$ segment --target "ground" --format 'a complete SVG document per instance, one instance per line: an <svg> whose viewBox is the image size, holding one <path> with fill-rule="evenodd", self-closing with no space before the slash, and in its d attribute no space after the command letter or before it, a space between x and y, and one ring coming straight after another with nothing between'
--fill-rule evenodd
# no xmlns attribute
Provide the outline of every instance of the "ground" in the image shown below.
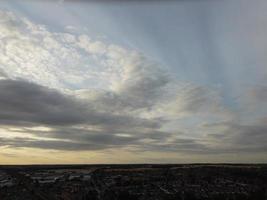
<svg viewBox="0 0 267 200"><path fill-rule="evenodd" d="M192 165L74 165L62 166L64 165L28 166L0 166L0 199L3 200L161 200L165 199L170 200L267 200L267 165L231 165L219 164L215 165L205 164L196 164Z"/></svg>

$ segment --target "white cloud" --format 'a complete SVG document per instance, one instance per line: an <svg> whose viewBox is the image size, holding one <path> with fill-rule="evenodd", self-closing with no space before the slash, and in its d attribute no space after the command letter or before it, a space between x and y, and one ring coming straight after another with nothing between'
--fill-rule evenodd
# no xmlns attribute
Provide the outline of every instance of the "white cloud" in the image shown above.
<svg viewBox="0 0 267 200"><path fill-rule="evenodd" d="M129 107L133 109L138 108L151 107L153 103L159 98L161 89L170 81L168 75L154 62L150 60L140 53L115 45L92 39L86 35L75 36L74 34L49 31L46 27L31 22L27 19L17 17L11 13L1 12L4 20L0 24L0 28L1 32L7 32L0 44L0 49L1 55L0 60L1 66L11 78L25 78L46 86L62 90L88 90L91 95L95 88L104 90L117 100ZM10 34L11 30L15 35Z"/></svg>
<svg viewBox="0 0 267 200"><path fill-rule="evenodd" d="M18 77L28 79L43 85L59 89L86 89L99 88L112 90L129 80L129 76L135 75L130 73L134 73L138 70L147 70L145 65L153 65L149 67L152 69L154 64L142 55L131 50L101 41L91 39L86 35L77 36L73 34L60 32L53 32L48 30L45 26L33 23L27 19L16 16L9 12L1 11L0 31L1 35L0 48L0 68L5 70L8 75L13 78Z"/></svg>
<svg viewBox="0 0 267 200"><path fill-rule="evenodd" d="M125 112L142 111L143 116L150 116L143 113L153 109L164 111L163 116L168 115L181 115L181 113L190 114L198 112L211 112L220 107L220 98L218 94L213 94L213 91L200 86L190 85L181 87L174 82L167 70L142 54L117 45L91 39L88 35L76 35L68 33L56 32L49 31L46 27L41 25L32 23L27 19L17 17L11 13L5 12L1 12L2 20L0 24L0 33L6 33L0 43L0 69L4 69L7 74L12 78L25 78L42 85L70 92L83 96L94 102L99 109L121 112ZM175 90L170 90L169 87L175 85Z"/></svg>

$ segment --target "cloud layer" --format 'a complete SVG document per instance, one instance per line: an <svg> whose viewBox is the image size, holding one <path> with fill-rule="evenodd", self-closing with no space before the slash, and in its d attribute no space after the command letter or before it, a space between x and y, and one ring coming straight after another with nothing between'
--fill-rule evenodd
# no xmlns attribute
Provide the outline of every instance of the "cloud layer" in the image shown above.
<svg viewBox="0 0 267 200"><path fill-rule="evenodd" d="M10 12L0 11L0 127L10 133L6 136L4 132L0 134L0 146L7 148L27 148L50 149L65 151L91 151L122 148L126 151L149 152L167 152L189 154L211 154L256 152L266 152L266 135L267 93L266 86L253 86L242 95L236 102L239 109L234 109L224 101L224 97L220 89L177 80L168 69L137 51L103 41L93 39L85 34L81 35L65 32L54 32L42 25L36 24L25 18L20 18ZM20 136L12 136L10 129L15 129Z"/></svg>

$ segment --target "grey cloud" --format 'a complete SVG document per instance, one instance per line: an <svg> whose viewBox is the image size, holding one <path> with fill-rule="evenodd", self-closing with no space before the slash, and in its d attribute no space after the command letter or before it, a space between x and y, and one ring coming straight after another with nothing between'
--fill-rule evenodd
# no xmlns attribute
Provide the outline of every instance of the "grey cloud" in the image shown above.
<svg viewBox="0 0 267 200"><path fill-rule="evenodd" d="M164 144L159 144L163 141L155 139L154 141L146 142L142 141L141 138L132 137L126 137L111 135L105 135L87 135L87 138L84 140L79 139L78 141L74 140L57 140L35 139L22 137L10 138L0 138L0 146L6 146L16 148L30 148L49 149L58 150L73 151L96 150L100 150L116 148L133 147L138 151L169 152L191 152L198 153L206 149L204 145L198 144L195 140L189 139L180 139L172 143ZM144 138L149 139L148 137L144 136Z"/></svg>
<svg viewBox="0 0 267 200"><path fill-rule="evenodd" d="M266 117L267 115L267 86L265 85L253 85L253 86L246 88L247 89L243 91L237 100L240 106L240 113L247 118L249 117L253 118L251 120L256 117L261 118ZM246 114L249 113L249 115Z"/></svg>
<svg viewBox="0 0 267 200"><path fill-rule="evenodd" d="M186 138L188 139L182 138L178 138L174 140L166 143L156 143L148 145L144 147L143 151L148 151L167 152L188 153L192 153L197 154L209 152L210 149L205 145L201 143L202 142L196 139L192 139Z"/></svg>
<svg viewBox="0 0 267 200"><path fill-rule="evenodd" d="M21 138L9 139L1 138L1 144L16 147L28 147L67 150L81 150L104 149L114 147L122 147L128 145L141 145L141 140L145 138L150 138L156 140L162 139L168 135L156 130L161 126L160 120L150 120L131 116L108 113L101 110L95 110L93 104L75 98L61 93L56 90L22 80L16 80L4 79L0 81L0 125L8 127L19 127L18 132L30 134L44 138L39 140L35 139L29 139ZM33 130L30 127L42 126L49 127L49 131ZM89 130L86 126L92 126L97 128L97 130ZM55 138L55 140L45 140L48 138ZM74 127L81 126L86 128Z"/></svg>
<svg viewBox="0 0 267 200"><path fill-rule="evenodd" d="M0 94L1 92L0 101L0 123L3 124L23 124L21 125L42 124L59 125L81 123L85 121L82 117L85 114L81 104L70 98L61 94L56 91L36 84L21 80L0 80Z"/></svg>
<svg viewBox="0 0 267 200"><path fill-rule="evenodd" d="M161 69L153 63L150 63L141 57L136 64L132 64L134 65L129 71L129 76L122 84L119 91L119 95L121 95L125 102L129 102L130 106L134 108L134 107L141 108L150 108L158 102L163 97L162 93L166 93L166 87L170 82L170 78L169 74Z"/></svg>
<svg viewBox="0 0 267 200"><path fill-rule="evenodd" d="M4 71L4 70L0 68L0 78L7 78L8 76Z"/></svg>
<svg viewBox="0 0 267 200"><path fill-rule="evenodd" d="M0 146L6 146L18 148L24 147L72 151L97 150L101 150L115 148L126 148L131 151L129 148L134 147L133 151L142 152L146 151L155 152L165 152L186 153L190 153L195 155L202 154L210 155L215 154L227 154L236 153L240 154L245 153L253 153L266 152L267 150L266 144L267 140L266 131L267 133L267 128L265 124L243 125L236 123L223 122L225 123L208 124L206 128L225 126L227 127L226 131L200 138L184 138L185 134L180 137L174 134L163 132L151 129L145 133L143 132L131 132L131 130L120 132L117 130L110 130L112 131L102 130L94 131L82 128L64 127L58 126L53 128L49 131L42 131L32 130L25 128L21 133L30 133L44 139L14 138L0 138ZM176 139L168 140L175 135ZM54 138L54 140L46 140L46 138ZM126 137L122 135L126 133Z"/></svg>
<svg viewBox="0 0 267 200"><path fill-rule="evenodd" d="M248 90L248 95L246 95L246 96L250 102L251 103L258 104L260 104L258 103L263 104L267 102L267 86L262 85L258 86L255 86L252 88Z"/></svg>
<svg viewBox="0 0 267 200"><path fill-rule="evenodd" d="M110 128L123 127L127 128L138 127L144 127L155 128L160 126L158 121L142 119L143 118L137 118L126 115L114 115L111 113L102 112L94 109L92 105L86 103L69 96L63 94L55 90L22 80L0 80L0 124L5 125L12 125L31 126L41 124L54 126L83 124L109 126Z"/></svg>
<svg viewBox="0 0 267 200"><path fill-rule="evenodd" d="M233 117L233 112L224 102L223 97L218 89L206 87L188 83L180 83L169 88L169 94L165 92L164 96L167 97L159 103L155 108L159 110L166 119L174 117L174 118L179 117L189 117L196 118L202 116L209 117L213 117L217 119L222 119L226 118L228 119Z"/></svg>
<svg viewBox="0 0 267 200"><path fill-rule="evenodd" d="M219 107L220 101L220 95L216 93L218 91L207 90L209 89L199 86L187 86L181 90L181 95L177 95L180 102L182 102L182 110L186 112L194 113L204 111L204 112L209 110L215 107Z"/></svg>
<svg viewBox="0 0 267 200"><path fill-rule="evenodd" d="M64 127L54 127L49 131L47 131L33 130L25 128L21 131L17 130L17 132L26 133L30 133L38 136L45 137L62 139L66 139L78 141L99 141L112 140L112 137L115 137L115 135L127 135L122 137L116 136L116 139L120 138L124 138L126 142L127 140L131 141L148 138L150 139L159 140L161 141L169 137L171 134L166 132L160 131L153 129L124 129L124 130L117 128L119 129L109 129L91 130L86 128ZM106 141L107 143L110 141Z"/></svg>
<svg viewBox="0 0 267 200"><path fill-rule="evenodd" d="M17 132L31 134L40 137L44 140L47 138L58 140L58 143L63 142L63 143L67 140L77 144L81 143L83 147L82 148L86 149L84 144L88 144L87 150L90 150L91 146L98 145L99 149L103 149L113 147L124 147L130 145L140 146L138 147L142 148L146 143L142 141L145 139L153 140L153 143L156 143L166 141L171 134L169 133L159 131L151 129L149 130L140 130L136 131L132 130L127 130L120 132L123 130L101 130L95 131L84 128L64 127L54 127L49 130L50 131L32 130L28 128L24 128L21 130L17 130ZM72 150L81 150L81 148L74 149L75 144ZM30 139L29 143L24 143L28 145L33 141ZM53 149L57 149L56 145ZM18 141L14 141L15 143ZM68 150L68 148L65 149Z"/></svg>
<svg viewBox="0 0 267 200"><path fill-rule="evenodd" d="M132 136L127 137L109 133L94 132L83 130L74 129L67 132L63 128L62 133L59 129L55 132L52 131L46 135L40 133L36 135L44 136L42 137L44 138L36 139L22 137L10 138L6 138L0 137L0 146L5 146L19 148L24 148L22 147L31 148L48 149L61 150L72 151L95 150L102 150L112 148L120 148L132 146L138 147L139 149L143 149L146 143L142 142L143 139L149 139L153 138L155 141L159 142L163 137L154 138L153 134L146 135ZM49 136L52 134L55 139L51 140L47 140L45 136Z"/></svg>
<svg viewBox="0 0 267 200"><path fill-rule="evenodd" d="M244 146L248 148L252 147L255 148L255 147L259 149L260 151L264 146L266 151L267 146L267 125L265 124L258 124L246 125L232 124L226 134L230 134L232 131L232 137L229 138L231 138L233 143ZM231 131L230 133L228 132Z"/></svg>
<svg viewBox="0 0 267 200"><path fill-rule="evenodd" d="M102 3L134 3L151 3L155 2L160 3L164 3L160 0L48 0L52 2L65 3L63 2L70 3L78 2L87 3L93 2ZM212 1L210 0L166 0L164 1L165 3L172 2L191 2L208 1ZM30 0L32 1L34 0Z"/></svg>
<svg viewBox="0 0 267 200"><path fill-rule="evenodd" d="M207 127L211 127L215 128L221 126L225 127L225 130L217 134L208 134L209 138L215 139L214 145L217 141L217 147L219 151L224 152L236 152L234 153L242 152L240 153L249 152L267 152L267 145L266 147L267 140L267 127L266 123L261 123L261 119L259 122L255 122L251 124L246 124L246 125L235 122L225 122L221 123L211 124Z"/></svg>
<svg viewBox="0 0 267 200"><path fill-rule="evenodd" d="M97 111L92 104L61 93L52 89L22 80L16 80L4 79L0 81L0 125L20 126L27 132L45 139L24 139L26 138L4 139L1 140L2 145L6 145L16 147L30 147L48 149L71 150L91 150L134 146L141 150L155 151L192 152L199 152L208 151L206 146L191 138L190 140L180 139L170 142L167 141L173 134L163 132L158 130L160 128L161 122L157 120L151 120L134 117L127 115L120 115L102 111L99 107ZM39 126L41 125L49 127L51 131L35 131L28 129L32 126ZM91 130L85 127L91 125L96 126L97 130ZM47 140L44 138L55 138L56 140ZM85 126L84 128L74 127L76 126ZM129 136L119 136L125 134Z"/></svg>
<svg viewBox="0 0 267 200"><path fill-rule="evenodd" d="M19 148L24 147L47 149L78 151L85 150L101 150L111 148L135 147L139 151L168 152L176 152L202 154L236 153L253 152L263 152L267 151L266 147L267 139L267 127L263 120L253 124L247 125L243 125L239 123L229 122L219 123L206 125L207 132L209 132L209 128L222 126L226 127L225 131L205 137L192 139L178 138L170 141L169 139L178 134L159 131L162 122L158 120L150 120L126 115L120 115L104 111L100 109L95 109L94 104L61 93L52 89L22 80L1 79L0 82L0 125L5 126L9 125L14 127L18 126L22 129L21 133L29 133L44 139L14 138L0 138L0 145ZM50 131L32 130L31 126L45 126L50 128ZM47 138L54 138L54 140L47 140ZM201 103L203 98L198 99Z"/></svg>
<svg viewBox="0 0 267 200"><path fill-rule="evenodd" d="M136 112L144 110L150 110L164 99L168 93L167 87L171 84L171 78L168 72L162 70L160 67L153 63L151 63L141 56L136 57L138 58L132 60L130 66L126 70L125 76L126 78L117 85L117 89L114 91L108 91L90 90L84 91L84 94L92 95L93 97L94 105L98 107L96 108L108 111L117 112L121 113L122 112L127 113L132 112Z"/></svg>
<svg viewBox="0 0 267 200"><path fill-rule="evenodd" d="M30 148L47 149L60 150L75 151L80 150L78 151L85 150L97 150L104 149L108 148L108 145L101 145L90 143L92 144L84 143L78 143L70 141L50 140L43 140L31 139L22 137L19 137L15 138L0 138L0 146L6 146L14 148Z"/></svg>

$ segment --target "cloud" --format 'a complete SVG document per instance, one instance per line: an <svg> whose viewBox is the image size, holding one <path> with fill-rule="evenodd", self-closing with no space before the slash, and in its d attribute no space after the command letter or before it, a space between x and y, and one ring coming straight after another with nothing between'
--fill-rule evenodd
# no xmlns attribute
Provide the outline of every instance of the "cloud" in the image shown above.
<svg viewBox="0 0 267 200"><path fill-rule="evenodd" d="M92 39L86 35L78 35L60 32L51 32L44 26L33 23L27 19L22 17L18 17L12 13L0 11L3 19L0 23L0 29L3 34L0 44L0 69L5 69L6 73L12 78L18 78L28 79L39 84L57 89L66 92L82 90L84 93L88 92L91 96L106 105L109 101L114 102L128 111L138 109L150 109L160 98L165 90L164 89L170 82L170 75L159 65L142 54L119 46Z"/></svg>
<svg viewBox="0 0 267 200"><path fill-rule="evenodd" d="M176 134L157 130L161 127L161 122L156 120L139 118L126 115L120 115L108 113L90 108L90 104L74 97L62 93L56 90L23 80L14 80L6 79L0 81L0 91L1 95L0 100L0 123L2 126L21 127L21 136L25 133L34 135L33 138L18 137L12 138L1 138L1 145L15 148L22 147L49 149L78 151L85 150L101 150L111 148L126 148L134 147L140 150L161 151L194 151L201 146L198 142L191 140L179 138L171 141L168 140ZM39 126L49 127L49 129L33 129Z"/></svg>
<svg viewBox="0 0 267 200"><path fill-rule="evenodd" d="M0 69L5 69L6 73L12 78L20 77L25 79L29 79L42 85L52 87L58 89L91 89L98 88L113 89L129 80L129 75L135 75L130 73L138 73L145 76L144 78L148 78L146 70L148 66L152 74L160 70L152 68L159 68L156 64L141 54L116 45L101 41L92 39L86 35L77 35L69 33L59 32L53 32L49 30L45 26L33 23L29 20L23 17L19 17L10 12L0 11L1 16L0 27L1 32L0 51L1 55L0 60ZM133 81L144 84L143 78L138 81L136 77Z"/></svg>
<svg viewBox="0 0 267 200"><path fill-rule="evenodd" d="M27 133L35 137L18 137L10 138L0 137L1 146L6 146L14 148L26 147L31 148L50 149L70 151L101 150L119 148L134 149L138 151L169 152L191 153L198 154L214 154L256 152L265 152L267 139L266 135L267 129L264 120L260 120L256 123L248 124L242 124L235 122L220 122L212 124L206 124L201 131L209 133L200 137L188 137L189 133L179 134L159 130L164 122L152 119L146 119L139 117L134 117L128 114L120 115L114 113L92 108L90 103L78 98L64 94L56 90L23 80L16 80L4 79L0 81L0 124L4 127L21 127L15 132L20 132L22 136ZM34 128L42 126L49 128L43 129Z"/></svg>
<svg viewBox="0 0 267 200"><path fill-rule="evenodd" d="M257 107L261 107L261 109L267 108L266 107L267 105L267 86L263 85L258 85L256 86L250 87L243 96L245 98L245 102L247 106L250 106L254 108Z"/></svg>
<svg viewBox="0 0 267 200"><path fill-rule="evenodd" d="M224 122L204 125L206 126L206 131L209 132L208 137L211 141L212 146L218 150L214 152L228 152L237 153L260 152L266 152L267 150L266 146L267 138L267 125L263 121L259 120L253 123L243 124L239 122Z"/></svg>
<svg viewBox="0 0 267 200"><path fill-rule="evenodd" d="M0 105L1 109L0 114L1 118L0 123L3 124L19 124L27 126L35 123L55 125L66 124L79 123L83 122L82 116L84 112L82 111L81 106L73 100L68 98L54 90L36 84L21 80L10 80L6 79L4 80L0 80L0 91L1 95L0 100ZM79 116L77 112L82 113Z"/></svg>
<svg viewBox="0 0 267 200"><path fill-rule="evenodd" d="M240 110L239 113L239 118L243 121L248 121L248 122L257 120L258 119L262 119L266 118L267 114L267 86L263 85L251 85L246 88L246 90L242 91L241 95L237 98L238 105Z"/></svg>
<svg viewBox="0 0 267 200"><path fill-rule="evenodd" d="M217 154L237 152L261 152L267 150L264 146L266 142L266 113L259 115L259 109L265 112L266 87L257 87L250 91L244 99L249 100L245 107L244 112L234 111L225 104L223 96L219 89L191 83L185 83L175 79L167 68L163 66L139 52L104 41L93 39L86 34L80 35L75 33L74 29L69 33L52 31L42 25L34 23L23 17L19 17L10 12L0 11L0 127L10 133L6 138L5 133L0 133L0 146L7 146L11 148L22 148L22 147L71 151L98 150L121 148L125 150L161 152L187 153L194 154ZM257 111L252 116L245 120L243 116L250 116L249 107ZM20 137L12 136L11 128L15 128ZM209 125L198 128L204 123ZM261 118L258 123L257 117ZM173 127L169 128L170 123Z"/></svg>
<svg viewBox="0 0 267 200"><path fill-rule="evenodd" d="M108 139L102 138L104 140L97 140L97 139L89 141L75 141L57 140L35 139L22 137L10 138L0 138L0 146L6 146L14 148L28 148L49 149L55 150L74 151L87 151L100 150L111 149L115 147L117 148L121 148L126 146L126 145L130 143L130 140L126 138L114 137L112 135L108 135ZM104 141L108 141L110 143L103 143ZM113 141L113 143L110 142Z"/></svg>
<svg viewBox="0 0 267 200"><path fill-rule="evenodd" d="M3 79L8 77L6 73L5 74L4 70L0 69L0 79Z"/></svg>
<svg viewBox="0 0 267 200"><path fill-rule="evenodd" d="M83 102L70 96L64 94L52 89L22 80L13 80L8 79L4 80L0 80L0 124L5 125L18 125L22 126L45 125L57 126L58 125L75 125L79 124L96 125L109 126L110 128L114 126L127 127L158 127L159 125L156 121L137 118L125 115L124 116L118 115L114 115L111 113L107 113L96 110L89 103Z"/></svg>
<svg viewBox="0 0 267 200"><path fill-rule="evenodd" d="M85 56L81 56L80 51L73 45L76 41L76 36L71 34L63 33L50 32L45 26L33 23L22 16L19 17L10 12L0 11L1 16L0 27L1 32L0 51L1 56L0 59L0 68L5 70L8 75L12 78L20 77L25 79L29 79L42 85L60 89L67 89L74 83L82 83L85 79L89 79L92 75L88 72L88 68L90 68L89 62L90 58ZM80 70L84 72L82 74Z"/></svg>
<svg viewBox="0 0 267 200"><path fill-rule="evenodd" d="M161 101L163 93L171 80L169 74L157 64L138 52L115 45L93 40L86 35L77 36L73 34L51 32L44 26L35 24L23 17L19 18L12 13L0 12L4 19L0 23L0 28L3 32L0 50L2 54L0 58L1 70L5 70L10 78L1 80L0 85L0 125L7 127L19 127L24 129L20 134L27 133L43 138L36 141L36 139L22 140L21 146L31 146L43 148L42 144L48 144L47 138L59 139L56 143L49 140L49 144L54 144L54 149L63 148L65 143L68 150L68 143L63 139L68 139L70 144L74 143L71 150L88 149L97 144L103 149L112 146L136 145L143 146L142 140L159 140L164 141L169 134L161 131L162 119L148 117L142 114L151 109ZM49 131L44 132L40 130L36 131L28 129L41 126L47 127ZM17 140L11 141L3 140L14 147ZM80 149L77 144L81 144Z"/></svg>
<svg viewBox="0 0 267 200"><path fill-rule="evenodd" d="M4 79L0 81L0 126L5 127L18 127L17 133L26 134L32 134L33 138L27 138L23 137L17 138L1 138L2 146L17 147L22 147L47 148L61 150L90 150L125 147L127 145L143 145L142 139L164 140L169 134L158 131L162 123L159 120L147 119L131 116L126 114L122 115L115 114L94 108L90 102L86 102L69 95L64 94L56 90L30 82L23 80L18 80Z"/></svg>
<svg viewBox="0 0 267 200"><path fill-rule="evenodd" d="M77 143L69 141L58 141L44 140L40 140L25 138L20 137L18 138L11 138L13 139L7 138L0 138L0 146L7 146L13 148L33 148L44 149L63 150L73 151L82 150L96 150L103 149L107 148L107 146L103 146L99 147L98 145L85 143Z"/></svg>
<svg viewBox="0 0 267 200"><path fill-rule="evenodd" d="M197 85L187 84L177 89L178 93L176 95L172 104L170 104L172 111L172 112L179 113L186 115L202 113L210 113L220 108L221 104L221 100L218 91L199 86Z"/></svg>
<svg viewBox="0 0 267 200"><path fill-rule="evenodd" d="M112 149L123 149L126 151L143 152L147 151L152 152L177 152L181 153L183 152L200 153L208 150L205 145L194 139L179 138L169 141L169 139L172 134L164 132L156 131L147 132L142 134L131 133L125 134L116 134L111 132L99 131L91 131L86 129L57 127L57 128L44 132L40 131L22 130L21 133L30 133L36 136L43 136L34 138L28 137L0 137L0 146L12 148L29 148L48 149L68 151L90 151Z"/></svg>
<svg viewBox="0 0 267 200"><path fill-rule="evenodd" d="M42 25L35 24L22 17L20 19L11 13L1 12L4 17L4 23L0 23L0 29L13 31L16 36L13 37L10 33L5 35L4 39L0 43L2 44L0 62L8 75L12 78L18 77L30 80L39 84L57 89L64 92L73 93L90 101L99 109L109 112L121 113L122 112L139 114L148 116L145 112L158 109L162 106L163 115L174 115L203 113L209 111L209 113L219 109L221 101L220 96L216 91L200 86L189 84L185 86L178 86L168 70L139 52L133 51L120 46L93 39L84 34L80 35L58 32L52 32Z"/></svg>

